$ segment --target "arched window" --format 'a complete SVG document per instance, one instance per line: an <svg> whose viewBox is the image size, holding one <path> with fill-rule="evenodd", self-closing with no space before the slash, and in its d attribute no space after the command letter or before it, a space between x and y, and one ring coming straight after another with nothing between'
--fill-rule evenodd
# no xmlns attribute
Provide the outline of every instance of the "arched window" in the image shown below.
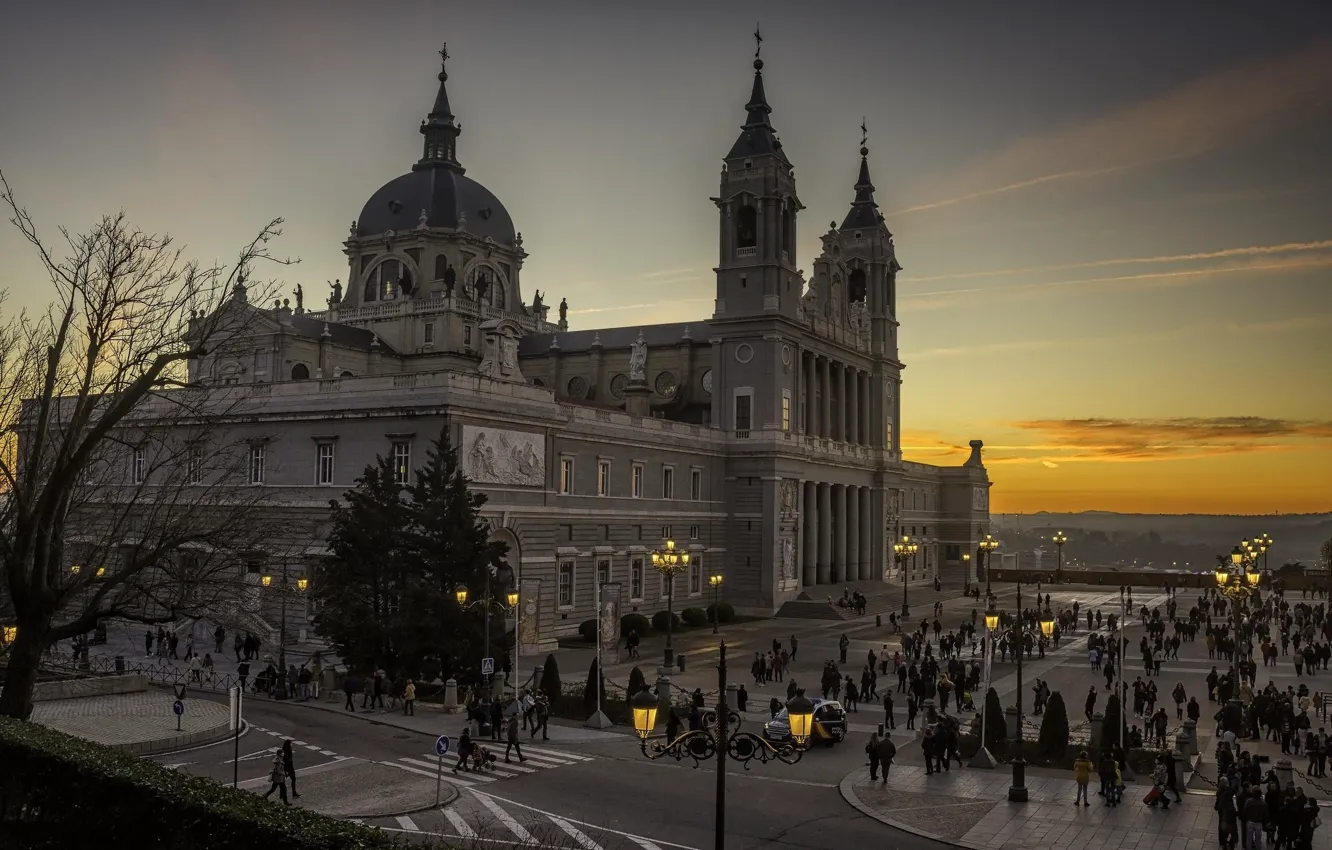
<svg viewBox="0 0 1332 850"><path fill-rule="evenodd" d="M848 298L851 303L862 301L866 299L866 274L863 269L856 268L852 270L848 278Z"/></svg>
<svg viewBox="0 0 1332 850"><path fill-rule="evenodd" d="M487 265L482 264L474 267L468 274L468 284L471 297L480 303L500 309L506 308L507 299L503 279L497 270Z"/></svg>
<svg viewBox="0 0 1332 850"><path fill-rule="evenodd" d="M757 211L753 206L745 205L738 208L736 215L735 235L737 248L752 248L756 246L757 236Z"/></svg>
<svg viewBox="0 0 1332 850"><path fill-rule="evenodd" d="M291 374L291 380L304 380L309 379L310 375L308 367L304 364L298 363L292 367Z"/></svg>
<svg viewBox="0 0 1332 850"><path fill-rule="evenodd" d="M781 219L781 250L789 256L793 255L793 210L791 202L788 200L783 207Z"/></svg>
<svg viewBox="0 0 1332 850"><path fill-rule="evenodd" d="M339 377L344 378L348 378L355 377L351 371L346 371L344 370Z"/></svg>
<svg viewBox="0 0 1332 850"><path fill-rule="evenodd" d="M413 287L410 270L398 259L388 259L373 268L365 282L364 297L365 302L393 300L399 297L403 290L410 292Z"/></svg>
<svg viewBox="0 0 1332 850"><path fill-rule="evenodd" d="M448 267L448 259L442 254L435 257L434 266L434 273L433 280L443 280Z"/></svg>

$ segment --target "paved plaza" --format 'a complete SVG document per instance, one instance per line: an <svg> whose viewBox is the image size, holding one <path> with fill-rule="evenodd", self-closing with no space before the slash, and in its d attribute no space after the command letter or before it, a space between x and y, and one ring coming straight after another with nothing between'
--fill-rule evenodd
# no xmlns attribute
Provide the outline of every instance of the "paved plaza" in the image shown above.
<svg viewBox="0 0 1332 850"><path fill-rule="evenodd" d="M177 730L177 718L173 711L174 695L165 689L150 689L135 693L59 700L35 703L31 720L69 734L115 747L139 751L155 751L224 735L228 723L228 710L225 705L208 700L187 699Z"/></svg>

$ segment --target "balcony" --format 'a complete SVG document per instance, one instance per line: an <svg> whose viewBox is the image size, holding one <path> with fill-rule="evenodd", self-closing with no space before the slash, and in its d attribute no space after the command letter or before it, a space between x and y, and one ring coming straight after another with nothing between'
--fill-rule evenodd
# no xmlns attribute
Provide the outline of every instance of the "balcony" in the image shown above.
<svg viewBox="0 0 1332 850"><path fill-rule="evenodd" d="M751 257L756 256L757 250L756 246L752 246L748 247L736 248L735 254L737 258L744 257Z"/></svg>

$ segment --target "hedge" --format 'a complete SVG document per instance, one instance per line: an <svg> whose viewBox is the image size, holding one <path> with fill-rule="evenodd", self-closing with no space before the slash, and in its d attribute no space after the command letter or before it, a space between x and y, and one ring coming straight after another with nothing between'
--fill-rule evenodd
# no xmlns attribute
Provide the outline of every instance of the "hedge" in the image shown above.
<svg viewBox="0 0 1332 850"><path fill-rule="evenodd" d="M255 847L280 847L284 850L374 850L404 845L374 829L265 800L254 794L233 789L208 778L190 776L100 744L87 741L35 724L0 717L0 823L13 846L32 848L98 847L187 848L191 850L248 850Z"/></svg>
<svg viewBox="0 0 1332 850"><path fill-rule="evenodd" d="M632 612L621 617L620 623L621 637L625 637L632 631L637 631L640 638L649 635L652 630L651 623L645 615L636 612Z"/></svg>
<svg viewBox="0 0 1332 850"><path fill-rule="evenodd" d="M651 624L654 631L663 632L668 631L668 623L669 621L671 630L678 630L680 623L680 619L678 615L673 612L662 610L655 613L651 620Z"/></svg>
<svg viewBox="0 0 1332 850"><path fill-rule="evenodd" d="M700 608L692 607L684 609L681 613L681 618L686 625L693 626L703 626L710 622L706 613Z"/></svg>
<svg viewBox="0 0 1332 850"><path fill-rule="evenodd" d="M724 602L709 604L707 607L708 622L712 622L715 613L720 618L719 622L725 623L734 620L735 616L735 609L729 602Z"/></svg>

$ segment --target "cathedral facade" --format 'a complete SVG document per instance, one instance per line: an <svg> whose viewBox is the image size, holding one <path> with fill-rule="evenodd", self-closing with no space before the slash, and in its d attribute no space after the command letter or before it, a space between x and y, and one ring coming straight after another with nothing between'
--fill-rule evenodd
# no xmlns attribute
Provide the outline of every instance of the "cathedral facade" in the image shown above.
<svg viewBox="0 0 1332 850"><path fill-rule="evenodd" d="M235 428L262 453L251 483L271 489L297 526L318 538L328 521L327 508L378 455L392 458L404 477L423 460L427 444L447 428L473 486L490 497L485 509L495 534L505 540L523 591L522 612L546 643L595 614L598 585L619 583L623 609L650 614L665 607L669 581L653 571L651 553L669 540L693 554L689 570L675 579L674 610L712 602L711 575L721 575L721 597L744 613L770 615L788 601L840 595L844 582L922 580L972 567L965 559L988 527L988 479L977 440L963 466L939 467L902 460L900 423L903 362L899 360L895 245L874 199L867 148L862 149L849 212L825 232L808 282L798 267L799 200L793 168L774 129L758 59L741 131L724 158L717 197L718 257L714 313L688 323L570 330L566 301L548 305L541 292L523 296L523 238L499 199L465 173L443 68L432 108L421 126L421 160L371 195L343 241L348 283L334 282L323 309L306 309L303 296L271 307L247 304L243 286L233 298L254 320L245 344L194 363L194 379L219 385L250 384L263 405ZM921 544L909 562L896 564L891 547L904 534ZM309 550L316 581L319 547Z"/></svg>

